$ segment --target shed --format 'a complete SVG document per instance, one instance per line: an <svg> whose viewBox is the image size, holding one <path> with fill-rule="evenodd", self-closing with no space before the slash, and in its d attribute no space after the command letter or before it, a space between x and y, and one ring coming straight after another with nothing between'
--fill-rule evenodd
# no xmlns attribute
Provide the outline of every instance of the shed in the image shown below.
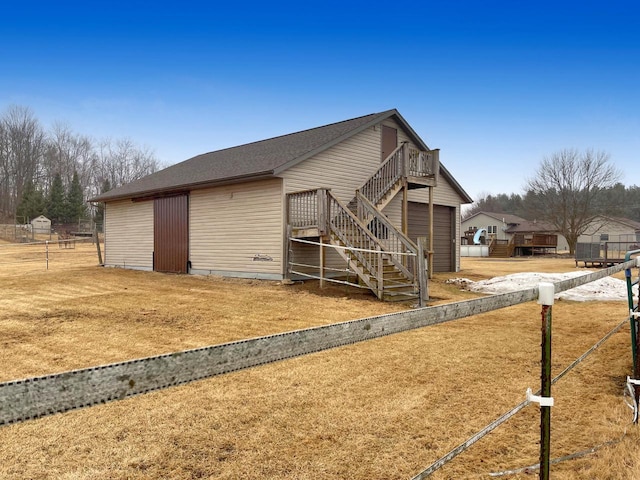
<svg viewBox="0 0 640 480"><path fill-rule="evenodd" d="M51 220L44 216L45 215L41 215L31 220L32 229L33 233L38 234L38 233L47 234L51 233Z"/></svg>

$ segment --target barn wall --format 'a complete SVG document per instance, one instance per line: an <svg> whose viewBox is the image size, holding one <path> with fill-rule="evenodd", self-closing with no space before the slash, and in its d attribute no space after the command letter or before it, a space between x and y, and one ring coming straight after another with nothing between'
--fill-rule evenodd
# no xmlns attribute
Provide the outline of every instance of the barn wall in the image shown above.
<svg viewBox="0 0 640 480"><path fill-rule="evenodd" d="M135 202L128 200L108 202L105 207L105 219L104 223L105 239L105 247L104 258L105 266L120 267L145 270L153 270L153 250L154 246L153 227L153 201Z"/></svg>
<svg viewBox="0 0 640 480"><path fill-rule="evenodd" d="M381 137L381 129L370 127L364 131L292 167L281 174L284 181L284 188L287 193L325 187L330 188L333 195L346 204L354 198L356 189L362 186L380 165ZM291 246L291 257L297 263L312 265L319 265L319 247L312 247L293 242ZM346 265L344 260L331 249L326 249L325 263L328 267L338 269L345 269ZM319 274L317 269L306 269L296 267L315 275Z"/></svg>
<svg viewBox="0 0 640 480"><path fill-rule="evenodd" d="M389 219L398 229L398 230L402 230L402 191L400 191L389 203L383 210L383 212Z"/></svg>
<svg viewBox="0 0 640 480"><path fill-rule="evenodd" d="M289 169L280 175L285 180L284 187L286 193L325 187L330 188L333 194L346 204L355 196L355 190L363 185L380 165L381 137L381 127L372 127ZM456 227L456 271L460 268L459 246L460 226L460 196L441 175L439 184L434 190L434 204L455 207ZM293 245L293 250L297 260L303 263L318 265L317 249L303 248ZM398 194L384 210L394 224L401 229L401 194ZM382 124L398 129L398 146L404 141L409 142L410 146L415 147L399 123L392 119L387 119ZM428 188L410 190L408 198L411 202L428 203ZM330 253L325 261L329 266L339 268L345 264L336 254Z"/></svg>
<svg viewBox="0 0 640 480"><path fill-rule="evenodd" d="M280 179L261 181L192 191L190 198L190 251L191 273L210 274L249 278L276 279L283 279L283 245L284 217L282 183Z"/></svg>
<svg viewBox="0 0 640 480"><path fill-rule="evenodd" d="M285 181L285 192L289 193L299 191L326 187L331 189L333 195L347 204L355 195L355 190L364 184L380 165L381 129L371 127L360 133L282 172L281 176Z"/></svg>

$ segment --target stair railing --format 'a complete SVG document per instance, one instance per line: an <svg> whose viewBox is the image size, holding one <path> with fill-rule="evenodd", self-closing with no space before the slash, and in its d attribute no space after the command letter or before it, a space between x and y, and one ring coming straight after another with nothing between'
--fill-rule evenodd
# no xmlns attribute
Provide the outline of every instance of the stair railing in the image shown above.
<svg viewBox="0 0 640 480"><path fill-rule="evenodd" d="M358 218L327 189L328 223L328 229L347 247L353 247L347 252L361 264L367 275L374 278L375 284L368 279L363 279L369 286L375 289L378 297L382 298L384 285L383 268L383 258L385 247L377 237L362 224Z"/></svg>
<svg viewBox="0 0 640 480"><path fill-rule="evenodd" d="M493 253L497 245L496 239L495 238L491 238L489 244L489 249L488 247L489 252L489 256L491 256Z"/></svg>
<svg viewBox="0 0 640 480"><path fill-rule="evenodd" d="M320 235L326 234L327 228L327 195L328 189L316 189L303 191L287 194L287 222L290 227L295 230L302 230L314 228L318 229Z"/></svg>
<svg viewBox="0 0 640 480"><path fill-rule="evenodd" d="M377 204L386 194L402 177L404 169L404 161L406 148L405 144L401 144L384 160L378 169L359 190L372 204Z"/></svg>
<svg viewBox="0 0 640 480"><path fill-rule="evenodd" d="M512 236L509 241L508 246L508 257L512 257L514 255L516 243L515 242L515 236Z"/></svg>
<svg viewBox="0 0 640 480"><path fill-rule="evenodd" d="M358 215L359 220L366 219L366 228L373 233L384 246L389 260L404 274L411 283L415 283L415 276L413 272L417 271L416 261L418 253L418 248L416 244L403 233L382 213L378 210L372 202L357 190L356 194Z"/></svg>
<svg viewBox="0 0 640 480"><path fill-rule="evenodd" d="M423 151L412 148L408 148L405 176L420 177L433 177L435 180L435 184L437 184L439 175L439 149Z"/></svg>

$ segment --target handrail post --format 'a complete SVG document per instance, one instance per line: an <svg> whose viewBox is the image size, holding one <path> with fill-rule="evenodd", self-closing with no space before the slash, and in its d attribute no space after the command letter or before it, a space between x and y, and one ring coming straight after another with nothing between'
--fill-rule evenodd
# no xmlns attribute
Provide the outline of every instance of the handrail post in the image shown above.
<svg viewBox="0 0 640 480"><path fill-rule="evenodd" d="M435 184L438 185L440 167L439 169L440 164L439 157L440 149L433 149L435 150L431 150L432 154L432 164L434 179Z"/></svg>
<svg viewBox="0 0 640 480"><path fill-rule="evenodd" d="M408 143L403 141L402 149L402 153L400 165L400 170L401 176L405 177L409 176L409 163L410 165L409 154Z"/></svg>
<svg viewBox="0 0 640 480"><path fill-rule="evenodd" d="M419 307L425 307L429 297L428 290L426 275L426 268L424 252L424 246L422 241L418 240L418 249L416 267L418 276L419 296Z"/></svg>
<svg viewBox="0 0 640 480"><path fill-rule="evenodd" d="M377 255L378 259L377 286L378 294L378 298L382 300L384 293L383 295L384 284L383 286L384 279L384 275L383 256L381 247L377 246L378 253Z"/></svg>
<svg viewBox="0 0 640 480"><path fill-rule="evenodd" d="M327 190L323 188L317 190L316 205L317 209L318 229L320 235L322 236L328 234L328 221L329 217L328 213Z"/></svg>

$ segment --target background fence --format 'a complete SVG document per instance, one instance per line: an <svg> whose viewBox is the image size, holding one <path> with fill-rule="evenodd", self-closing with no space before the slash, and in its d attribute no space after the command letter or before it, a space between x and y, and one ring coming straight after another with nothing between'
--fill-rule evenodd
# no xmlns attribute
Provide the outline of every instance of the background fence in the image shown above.
<svg viewBox="0 0 640 480"><path fill-rule="evenodd" d="M81 238L56 241L43 241L20 243L0 243L0 273L8 274L12 272L58 270L83 266L98 265L97 247L93 238Z"/></svg>

